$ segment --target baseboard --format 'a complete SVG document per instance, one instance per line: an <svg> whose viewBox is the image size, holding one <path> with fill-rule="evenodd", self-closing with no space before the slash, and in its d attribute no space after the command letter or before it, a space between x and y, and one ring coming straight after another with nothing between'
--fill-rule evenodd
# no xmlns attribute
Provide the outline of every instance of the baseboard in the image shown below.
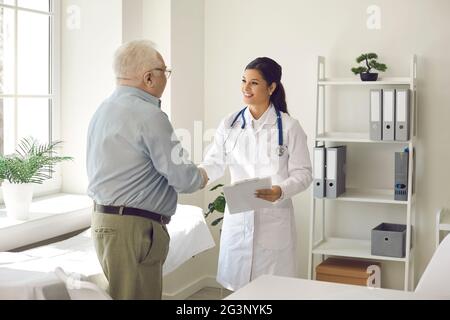
<svg viewBox="0 0 450 320"><path fill-rule="evenodd" d="M223 287L217 282L213 276L205 276L194 281L182 288L174 292L163 292L162 300L184 300L193 294L202 289L206 287L219 288Z"/></svg>

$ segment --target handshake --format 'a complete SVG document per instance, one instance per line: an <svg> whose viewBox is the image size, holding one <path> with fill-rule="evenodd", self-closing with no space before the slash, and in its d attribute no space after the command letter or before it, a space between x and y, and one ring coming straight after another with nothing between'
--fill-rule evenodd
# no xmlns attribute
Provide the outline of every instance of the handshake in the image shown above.
<svg viewBox="0 0 450 320"><path fill-rule="evenodd" d="M207 173L205 169L201 167L198 167L199 170L201 174L203 179L200 189L203 189L207 184L209 180Z"/></svg>

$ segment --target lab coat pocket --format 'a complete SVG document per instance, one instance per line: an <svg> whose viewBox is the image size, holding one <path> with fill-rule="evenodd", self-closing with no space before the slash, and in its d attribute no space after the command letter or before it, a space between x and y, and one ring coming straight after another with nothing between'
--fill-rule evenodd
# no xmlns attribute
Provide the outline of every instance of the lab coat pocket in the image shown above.
<svg viewBox="0 0 450 320"><path fill-rule="evenodd" d="M270 209L262 209L255 213L255 219L257 231L256 234L257 239L256 240L261 247L272 250L281 250L292 244L291 223L291 213L289 208L272 208Z"/></svg>

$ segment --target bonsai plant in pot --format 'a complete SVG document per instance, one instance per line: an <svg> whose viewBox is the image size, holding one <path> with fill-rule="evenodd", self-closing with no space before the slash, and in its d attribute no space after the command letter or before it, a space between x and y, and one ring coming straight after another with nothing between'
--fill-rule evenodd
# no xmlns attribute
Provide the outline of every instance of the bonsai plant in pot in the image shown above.
<svg viewBox="0 0 450 320"><path fill-rule="evenodd" d="M29 216L29 208L33 194L33 188L34 184L41 184L46 180L51 178L52 173L54 173L53 166L58 163L67 160L71 160L73 157L65 157L57 156L55 148L62 142L60 141L52 142L48 144L40 144L34 139L30 137L21 140L14 154L5 156L0 155L0 179L2 182L3 195L8 217L19 220L27 220Z"/></svg>
<svg viewBox="0 0 450 320"><path fill-rule="evenodd" d="M357 64L363 63L366 65L353 68L351 70L355 75L360 74L361 81L376 81L378 78L378 73L372 73L371 70L374 69L383 72L387 71L387 67L385 64L377 62L378 56L376 53L368 53L362 54L356 59Z"/></svg>
<svg viewBox="0 0 450 320"><path fill-rule="evenodd" d="M208 205L208 210L205 214L205 218L206 218L211 214L216 211L221 213L223 214L225 210L226 201L223 192L221 192L219 196L217 196L215 200ZM221 217L215 219L210 225L215 226L219 224L223 219L223 215L219 216ZM224 186L223 184L219 184L210 189L210 191L214 191Z"/></svg>

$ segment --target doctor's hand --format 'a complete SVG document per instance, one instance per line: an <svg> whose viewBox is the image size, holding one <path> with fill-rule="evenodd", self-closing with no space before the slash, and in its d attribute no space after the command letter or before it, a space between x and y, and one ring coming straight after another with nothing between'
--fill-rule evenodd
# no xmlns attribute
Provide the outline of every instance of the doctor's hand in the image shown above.
<svg viewBox="0 0 450 320"><path fill-rule="evenodd" d="M257 190L255 193L255 197L258 198L262 199L267 201L274 202L281 198L282 192L281 188L280 187L275 185L275 186L272 187L272 189L265 189Z"/></svg>

